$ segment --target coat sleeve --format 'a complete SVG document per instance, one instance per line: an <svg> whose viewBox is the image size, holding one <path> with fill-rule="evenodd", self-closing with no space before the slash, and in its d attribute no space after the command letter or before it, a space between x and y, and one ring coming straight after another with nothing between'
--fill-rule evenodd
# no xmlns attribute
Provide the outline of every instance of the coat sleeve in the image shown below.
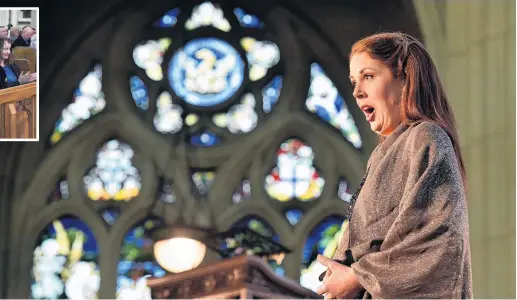
<svg viewBox="0 0 517 300"><path fill-rule="evenodd" d="M375 298L459 298L466 297L463 293L464 268L464 261L469 254L467 210L462 181L452 144L446 132L435 125L426 124L416 127L410 135L404 155L410 160L407 180L404 187L404 192L399 207L398 215L388 232L378 252L364 254L352 266L361 285ZM365 250L352 248L352 253ZM363 244L356 246L365 248Z"/></svg>

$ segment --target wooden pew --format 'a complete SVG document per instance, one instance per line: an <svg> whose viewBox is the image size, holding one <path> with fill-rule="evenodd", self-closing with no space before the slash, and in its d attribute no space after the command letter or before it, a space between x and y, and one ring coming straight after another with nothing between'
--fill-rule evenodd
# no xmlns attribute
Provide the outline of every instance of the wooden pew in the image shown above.
<svg viewBox="0 0 517 300"><path fill-rule="evenodd" d="M36 49L28 47L24 47L20 46L15 48L13 51L13 58L16 59L25 59L29 61L29 65L31 73L35 73L37 64L36 66L37 61L36 54Z"/></svg>
<svg viewBox="0 0 517 300"><path fill-rule="evenodd" d="M0 138L35 139L36 137L36 126L37 122L36 118L37 110L36 97L37 85L36 81L28 84L0 90Z"/></svg>
<svg viewBox="0 0 517 300"><path fill-rule="evenodd" d="M24 74L31 70L30 63L27 59L14 59L14 62L19 69L21 73L22 71L23 73Z"/></svg>

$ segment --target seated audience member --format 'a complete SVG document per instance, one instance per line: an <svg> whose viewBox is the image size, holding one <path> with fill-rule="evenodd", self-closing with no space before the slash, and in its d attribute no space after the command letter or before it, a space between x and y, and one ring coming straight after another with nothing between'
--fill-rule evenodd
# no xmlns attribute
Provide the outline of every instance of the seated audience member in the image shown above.
<svg viewBox="0 0 517 300"><path fill-rule="evenodd" d="M19 70L19 68L10 60L11 48L11 43L8 39L0 38L0 89L7 88L35 81L37 77L36 73L31 74L28 72L25 74Z"/></svg>
<svg viewBox="0 0 517 300"><path fill-rule="evenodd" d="M34 34L31 39L30 47L36 49L37 49L38 39L38 35L36 34Z"/></svg>
<svg viewBox="0 0 517 300"><path fill-rule="evenodd" d="M6 26L0 26L0 38L7 38L8 36L8 30Z"/></svg>
<svg viewBox="0 0 517 300"><path fill-rule="evenodd" d="M13 49L18 46L27 47L31 46L30 45L31 39L34 34L34 31L32 27L28 26L24 26L21 33L15 41L14 41L12 45L12 49Z"/></svg>
<svg viewBox="0 0 517 300"><path fill-rule="evenodd" d="M10 38L11 44L18 38L19 34L19 30L18 26L14 26L10 24L8 25L9 31L8 36L9 40Z"/></svg>

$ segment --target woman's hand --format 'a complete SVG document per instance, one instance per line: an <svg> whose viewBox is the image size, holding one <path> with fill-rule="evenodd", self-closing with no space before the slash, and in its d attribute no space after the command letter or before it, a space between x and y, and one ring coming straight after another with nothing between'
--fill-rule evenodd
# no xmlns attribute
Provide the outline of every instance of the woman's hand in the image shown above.
<svg viewBox="0 0 517 300"><path fill-rule="evenodd" d="M24 74L22 71L18 78L18 82L21 84L23 84L31 82L36 80L37 76L37 74L36 73L30 74L30 71L28 71Z"/></svg>
<svg viewBox="0 0 517 300"><path fill-rule="evenodd" d="M325 299L346 299L353 298L361 291L362 287L358 281L353 268L343 265L328 258L322 255L318 255L317 261L328 268L325 276L323 280L323 284L318 288L317 293L320 295L325 295Z"/></svg>

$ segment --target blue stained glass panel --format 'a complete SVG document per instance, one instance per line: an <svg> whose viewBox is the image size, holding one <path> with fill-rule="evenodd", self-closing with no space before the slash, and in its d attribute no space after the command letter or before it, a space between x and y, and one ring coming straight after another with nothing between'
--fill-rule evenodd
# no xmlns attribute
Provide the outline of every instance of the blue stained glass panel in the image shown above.
<svg viewBox="0 0 517 300"><path fill-rule="evenodd" d="M347 107L346 103L329 77L325 73L320 65L314 62L311 66L311 78L308 96L306 102L307 109L317 115L322 119L334 127L340 130L343 135L357 148L362 148L362 141L354 120Z"/></svg>
<svg viewBox="0 0 517 300"><path fill-rule="evenodd" d="M291 209L286 212L285 215L287 219L291 225L296 225L300 221L303 216L303 212L301 210L297 209Z"/></svg>
<svg viewBox="0 0 517 300"><path fill-rule="evenodd" d="M305 287L315 291L321 283L318 278L321 273L326 269L323 265L319 264L316 258L319 253L328 257L332 257L339 242L338 232L340 234L345 218L341 216L332 216L327 218L314 228L308 237L304 246L302 254L302 258L300 284Z"/></svg>
<svg viewBox="0 0 517 300"><path fill-rule="evenodd" d="M192 105L204 107L210 107L225 102L241 87L244 76L244 63L239 54L231 45L221 39L213 38L201 38L190 41L181 49L176 52L169 63L168 79L171 86L175 93L186 102Z"/></svg>
<svg viewBox="0 0 517 300"><path fill-rule="evenodd" d="M130 85L131 93L137 107L143 110L147 110L149 107L149 101L148 92L147 88L142 80L137 76L133 76L131 77L130 78Z"/></svg>
<svg viewBox="0 0 517 300"><path fill-rule="evenodd" d="M118 264L117 293L117 299L127 299L138 295L138 291L135 287L141 281L145 280L148 275L155 277L163 277L167 272L155 261L153 251L154 243L150 236L151 231L157 228L165 226L164 222L156 218L150 218L133 227L125 236L121 251L120 259Z"/></svg>
<svg viewBox="0 0 517 300"><path fill-rule="evenodd" d="M95 237L87 224L75 217L68 216L55 219L40 235L40 242L34 251L32 274L31 296L35 299L57 299L61 298L80 299L96 298L100 283L100 275L97 263L99 253Z"/></svg>
<svg viewBox="0 0 517 300"><path fill-rule="evenodd" d="M220 138L213 133L208 131L199 134L191 137L190 141L192 145L197 146L204 147L208 147L216 145L220 143Z"/></svg>
<svg viewBox="0 0 517 300"><path fill-rule="evenodd" d="M172 28L176 24L178 15L180 14L180 10L179 8L175 8L168 11L158 20L152 24L156 27L167 28Z"/></svg>
<svg viewBox="0 0 517 300"><path fill-rule="evenodd" d="M234 13L242 27L253 28L262 28L264 27L264 23L257 17L255 15L251 15L245 12L243 9L239 8L234 8Z"/></svg>
<svg viewBox="0 0 517 300"><path fill-rule="evenodd" d="M50 137L50 141L53 145L59 142L65 134L75 128L90 117L99 113L103 110L106 104L104 93L102 89L102 67L100 64L96 64L93 69L81 80L77 88L73 94L73 101L65 108L64 108L59 119L56 123L52 136Z"/></svg>
<svg viewBox="0 0 517 300"><path fill-rule="evenodd" d="M117 219L119 217L120 213L118 210L111 208L103 210L101 215L105 222L109 225L113 225Z"/></svg>
<svg viewBox="0 0 517 300"><path fill-rule="evenodd" d="M262 91L263 101L263 108L264 112L269 113L278 100L282 86L283 78L283 76L277 75L264 87Z"/></svg>

